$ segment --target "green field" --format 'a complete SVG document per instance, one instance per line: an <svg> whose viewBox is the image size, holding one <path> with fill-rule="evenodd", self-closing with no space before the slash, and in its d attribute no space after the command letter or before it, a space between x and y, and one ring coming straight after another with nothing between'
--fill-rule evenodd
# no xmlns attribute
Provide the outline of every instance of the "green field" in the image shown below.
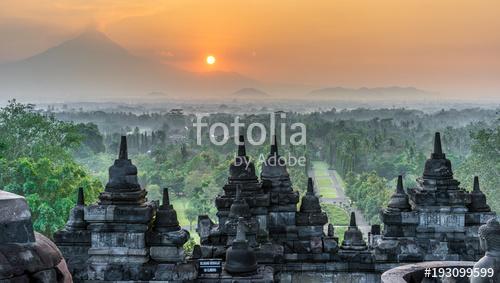
<svg viewBox="0 0 500 283"><path fill-rule="evenodd" d="M337 198L336 191L331 185L328 186L319 186L319 194L320 194L322 198Z"/></svg>
<svg viewBox="0 0 500 283"><path fill-rule="evenodd" d="M320 161L312 161L315 179L315 185L318 191L322 198L335 198L337 197L335 188L333 186L332 180L328 171L328 164L324 162ZM349 224L350 216L345 210L338 206L333 204L322 203L321 205L323 210L327 213L329 219L329 223L333 224L335 231L335 236L339 238L339 246L342 242L344 237L344 232L346 231ZM337 173L336 177L341 180Z"/></svg>
<svg viewBox="0 0 500 283"><path fill-rule="evenodd" d="M320 188L331 188L332 186L333 185L331 180L330 177L316 177L316 186Z"/></svg>
<svg viewBox="0 0 500 283"><path fill-rule="evenodd" d="M321 197L326 198L337 198L336 191L333 187L333 184L328 171L328 166L325 162L315 161L314 160L313 165L314 174L316 182L316 187Z"/></svg>
<svg viewBox="0 0 500 283"><path fill-rule="evenodd" d="M338 206L333 204L329 204L323 203L321 205L323 210L327 213L329 219L329 223L331 223L335 226L340 226L349 225L350 216L349 215L345 210Z"/></svg>

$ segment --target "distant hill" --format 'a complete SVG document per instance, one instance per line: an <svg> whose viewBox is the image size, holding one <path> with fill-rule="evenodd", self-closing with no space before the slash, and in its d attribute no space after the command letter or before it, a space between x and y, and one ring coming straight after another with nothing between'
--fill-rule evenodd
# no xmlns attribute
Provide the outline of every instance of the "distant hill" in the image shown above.
<svg viewBox="0 0 500 283"><path fill-rule="evenodd" d="M169 65L163 64L135 56L100 32L95 30L88 30L75 38L71 39L34 56L18 61L0 64L0 96L5 97L50 98L63 98L67 100L76 100L131 97L151 97L150 93L166 93L179 95L198 95L207 93L218 94L223 94L244 86L257 86L258 82L247 78L236 73L224 72L195 73L182 70Z"/></svg>
<svg viewBox="0 0 500 283"><path fill-rule="evenodd" d="M287 84L265 83L250 79L238 73L218 71L202 73L191 72L134 55L99 31L88 30L72 39L68 40L43 52L22 60L0 64L0 99L16 98L36 103L51 101L124 101L148 99L155 100L178 98L227 98L227 94L232 94L233 98L281 97L289 99L300 98L313 99L338 98L342 99L367 98L391 99L397 97L423 97L430 93L414 88L391 87L385 88L367 88L353 89L337 87L317 89L309 92L314 87L300 84ZM260 89L265 89L273 94L272 96Z"/></svg>
<svg viewBox="0 0 500 283"><path fill-rule="evenodd" d="M234 96L244 97L248 98L255 97L268 97L269 95L269 94L259 89L253 88L243 88L233 93Z"/></svg>
<svg viewBox="0 0 500 283"><path fill-rule="evenodd" d="M317 89L308 93L315 98L335 98L342 99L365 98L379 99L390 98L396 98L400 99L409 98L421 98L427 96L431 97L434 93L411 87L387 87L367 88L365 87L356 89L352 88L336 87Z"/></svg>

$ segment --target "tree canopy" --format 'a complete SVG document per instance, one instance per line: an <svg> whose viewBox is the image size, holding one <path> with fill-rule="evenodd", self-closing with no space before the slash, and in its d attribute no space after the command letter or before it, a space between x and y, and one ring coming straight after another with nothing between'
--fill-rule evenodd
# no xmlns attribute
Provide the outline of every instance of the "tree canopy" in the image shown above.
<svg viewBox="0 0 500 283"><path fill-rule="evenodd" d="M35 229L49 236L64 225L68 217L69 210L75 205L77 188L82 186L86 192L87 202L94 202L101 187L100 182L89 174L83 166L75 162L72 156L72 150L78 148L82 139L77 126L72 123L58 121L53 116L41 114L34 110L33 105L17 103L14 99L5 107L0 109L0 172L0 187L8 191L25 196L31 209Z"/></svg>

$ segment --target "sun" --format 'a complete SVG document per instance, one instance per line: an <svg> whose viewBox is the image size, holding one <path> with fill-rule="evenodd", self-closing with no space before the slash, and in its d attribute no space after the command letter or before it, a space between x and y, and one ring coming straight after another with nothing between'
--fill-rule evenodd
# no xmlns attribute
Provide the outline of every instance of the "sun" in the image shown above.
<svg viewBox="0 0 500 283"><path fill-rule="evenodd" d="M206 63L210 65L212 65L216 62L216 58L214 56L210 55L206 57Z"/></svg>

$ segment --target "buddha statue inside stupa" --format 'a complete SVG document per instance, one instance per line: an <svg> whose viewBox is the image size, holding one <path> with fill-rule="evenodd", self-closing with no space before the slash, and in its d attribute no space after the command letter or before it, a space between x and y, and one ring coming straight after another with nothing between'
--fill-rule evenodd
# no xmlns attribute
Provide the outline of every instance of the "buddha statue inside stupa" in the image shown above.
<svg viewBox="0 0 500 283"><path fill-rule="evenodd" d="M473 266L479 270L484 269L488 272L488 269L493 269L493 276L481 276L481 271L477 277L473 276L471 278L471 283L485 283L500 282L500 224L495 218L491 218L493 219L488 220L487 224L480 226L479 231L480 244L481 248L485 251L485 255ZM482 274L485 275L484 271Z"/></svg>

